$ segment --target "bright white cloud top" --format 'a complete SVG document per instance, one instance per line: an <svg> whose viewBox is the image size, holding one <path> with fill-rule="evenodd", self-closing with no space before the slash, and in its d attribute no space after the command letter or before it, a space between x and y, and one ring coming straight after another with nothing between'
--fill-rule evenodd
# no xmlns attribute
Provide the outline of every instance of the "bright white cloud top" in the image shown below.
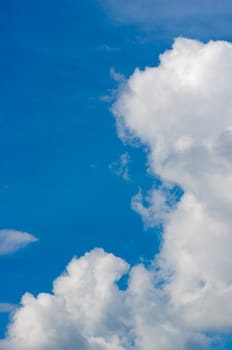
<svg viewBox="0 0 232 350"><path fill-rule="evenodd" d="M37 241L37 238L32 235L28 233L15 230L11 229L3 229L1 230L0 231L0 255L3 255L12 253L24 247L29 244Z"/></svg>
<svg viewBox="0 0 232 350"><path fill-rule="evenodd" d="M120 136L130 132L131 136L138 138L150 148L150 166L153 172L158 174L164 181L177 183L182 187L185 193L177 208L169 216L165 228L163 245L158 263L165 276L169 276L165 289L170 299L170 305L182 320L193 328L201 329L230 327L232 323L231 315L232 307L232 269L231 250L232 246L231 221L232 159L231 155L232 139L232 97L231 93L232 79L232 44L225 42L211 42L204 44L196 41L180 38L175 41L173 49L160 56L160 65L156 68L148 68L144 71L136 70L123 91L115 107L115 112L118 119Z"/></svg>
<svg viewBox="0 0 232 350"><path fill-rule="evenodd" d="M175 208L167 211L166 195L168 191L151 192L149 196L150 210L145 210L140 192L132 202L134 209L141 213L148 225L155 224L160 218L164 223L163 242L159 256L156 256L151 268L147 269L142 264L131 268L121 259L97 249L78 259L73 259L67 268L67 272L55 281L52 294L42 293L36 298L29 294L23 296L22 305L13 316L6 339L0 343L0 350L74 350L181 350L204 349L210 347L210 339L204 335L206 331L225 331L232 328L232 261L231 257L232 243L231 224L232 158L231 154L232 140L232 44L225 42L211 42L204 44L196 41L179 38L175 42L172 49L161 55L159 67L146 68L143 72L137 69L120 91L114 109L120 137L138 139L149 148L150 171L160 176L166 188L178 183L185 192ZM121 291L116 283L123 274L129 274L128 289Z"/></svg>

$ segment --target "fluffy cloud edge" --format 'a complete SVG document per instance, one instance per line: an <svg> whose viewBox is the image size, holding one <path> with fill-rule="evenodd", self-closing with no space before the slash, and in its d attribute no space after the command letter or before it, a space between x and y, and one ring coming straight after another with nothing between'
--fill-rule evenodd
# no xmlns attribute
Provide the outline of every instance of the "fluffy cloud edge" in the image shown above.
<svg viewBox="0 0 232 350"><path fill-rule="evenodd" d="M145 268L142 264L131 267L122 259L108 253L101 249L95 249L78 258L74 258L68 265L65 272L55 280L52 293L40 293L36 298L28 292L23 296L20 307L16 310L8 327L8 332L5 339L0 340L0 350L72 350L77 348L81 350L123 350L142 349L153 350L155 343L158 350L172 350L174 346L179 349L191 348L195 343L201 349L205 349L210 340L205 336L197 332L192 332L187 328L180 327L170 315L164 297L160 294L160 289L155 287L155 279L154 270ZM125 273L129 276L127 289L121 290L117 283Z"/></svg>

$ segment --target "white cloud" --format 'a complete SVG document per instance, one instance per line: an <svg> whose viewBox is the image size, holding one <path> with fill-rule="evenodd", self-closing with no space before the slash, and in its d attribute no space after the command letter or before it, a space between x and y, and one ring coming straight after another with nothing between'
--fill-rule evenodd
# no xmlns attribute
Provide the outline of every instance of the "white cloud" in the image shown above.
<svg viewBox="0 0 232 350"><path fill-rule="evenodd" d="M138 193L132 197L131 204L132 209L139 214L142 218L144 222L146 229L151 227L158 226L163 223L171 209L167 202L167 198L164 192L160 189L152 189L144 196L141 189L139 189Z"/></svg>
<svg viewBox="0 0 232 350"><path fill-rule="evenodd" d="M73 259L67 268L66 273L59 277L54 283L53 294L41 293L35 299L31 294L27 293L22 297L22 307L15 313L12 324L10 325L8 338L0 344L0 349L29 350L66 349L64 350L83 349L109 349L120 350L117 337L114 332L114 328L118 329L122 328L124 309L120 306L122 303L122 296L118 290L114 282L118 280L123 273L127 272L128 266L124 261L109 254L105 254L102 250L94 250L94 251L77 260Z"/></svg>
<svg viewBox="0 0 232 350"><path fill-rule="evenodd" d="M54 282L53 294L42 293L35 297L27 293L22 297L22 307L15 312L6 337L0 344L0 350L74 350L179 350L208 349L211 345L208 332L232 330L232 268L231 251L232 247L231 220L232 163L231 159L232 131L232 101L231 97L232 69L232 45L225 42L210 42L206 44L196 41L180 38L175 40L173 48L161 55L159 66L147 68L143 71L137 70L121 88L114 110L118 122L119 136L139 139L149 150L150 173L159 175L163 182L162 189L150 191L145 198L140 191L132 200L132 206L143 218L147 225L152 226L162 221L164 228L163 239L159 255L155 257L151 267L145 268L142 264L130 268L125 261L98 248L80 258L72 260L65 273ZM185 191L176 206L170 205L170 190L176 183ZM129 286L123 291L119 289L117 282L123 274L127 274Z"/></svg>
<svg viewBox="0 0 232 350"><path fill-rule="evenodd" d="M188 339L188 330L183 334L181 329L171 319L167 320L167 310L159 290L154 287L154 273L146 269L141 265L135 266L129 274L128 288L124 291L120 290L116 283L122 275L128 273L129 267L127 263L121 259L106 253L100 249L95 249L79 259L74 258L67 267L67 271L55 281L52 294L44 293L39 294L36 298L27 292L22 299L22 307L17 310L9 327L7 338L0 343L0 350L71 350L75 349L82 350L120 350L139 349L154 350L154 343L157 350L173 350L173 343L179 350L184 349L187 339L192 343L192 339ZM207 339L196 334L191 335L201 350L206 343Z"/></svg>
<svg viewBox="0 0 232 350"><path fill-rule="evenodd" d="M12 253L24 247L30 243L38 241L37 240L37 238L32 235L28 233L15 230L11 229L4 229L0 230L0 255L2 255Z"/></svg>
<svg viewBox="0 0 232 350"><path fill-rule="evenodd" d="M138 139L149 148L150 171L159 175L166 184L177 183L182 187L185 193L177 209L171 212L166 220L162 249L157 263L164 276L169 276L165 289L170 298L170 303L179 320L195 329L224 329L232 326L231 312L232 308L232 264L231 260L232 238L231 232L232 178L231 148L232 142L232 101L231 97L232 75L232 45L227 42L211 42L204 44L198 41L181 38L175 40L173 48L160 56L160 63L158 67L146 68L143 72L137 69L128 81L114 107L114 112L118 121L119 133L123 139L127 134ZM142 217L149 223L160 211L160 199L157 204L155 196L148 211L140 206Z"/></svg>

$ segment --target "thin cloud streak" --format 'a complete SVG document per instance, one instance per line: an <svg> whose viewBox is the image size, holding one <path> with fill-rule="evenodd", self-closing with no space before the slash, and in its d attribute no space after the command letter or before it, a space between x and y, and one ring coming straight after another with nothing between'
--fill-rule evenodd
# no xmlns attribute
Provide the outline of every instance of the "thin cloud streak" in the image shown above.
<svg viewBox="0 0 232 350"><path fill-rule="evenodd" d="M231 2L227 0L220 1L212 1L208 0L202 1L198 0L194 1L174 0L130 0L126 1L120 0L99 0L112 19L121 24L137 24L144 29L159 31L173 34L175 36L182 35L186 36L189 35L202 38L211 36L219 38L224 35L231 35L232 31L230 26L232 14L232 6Z"/></svg>
<svg viewBox="0 0 232 350"><path fill-rule="evenodd" d="M11 229L4 229L0 230L0 255L4 255L12 253L17 251L18 250L23 248L29 244L38 241L38 239L34 236L32 234Z"/></svg>

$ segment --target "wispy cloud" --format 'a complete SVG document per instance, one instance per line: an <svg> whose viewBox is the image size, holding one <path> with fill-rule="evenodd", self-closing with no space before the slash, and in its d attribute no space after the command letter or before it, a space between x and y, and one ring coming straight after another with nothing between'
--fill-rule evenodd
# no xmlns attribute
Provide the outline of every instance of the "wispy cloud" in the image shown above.
<svg viewBox="0 0 232 350"><path fill-rule="evenodd" d="M179 0L130 0L126 1L120 0L99 0L115 20L121 23L130 23L142 25L144 28L155 29L153 30L161 29L165 31L171 31L178 35L203 34L201 35L212 33L215 38L215 33L219 35L231 33L230 23L232 14L232 3L228 0L217 1L207 0L203 1L197 0L193 1ZM205 26L206 22L209 26Z"/></svg>
<svg viewBox="0 0 232 350"><path fill-rule="evenodd" d="M37 241L38 239L34 236L31 234L11 229L4 229L0 230L0 255L3 255L12 253L24 247L29 244Z"/></svg>
<svg viewBox="0 0 232 350"><path fill-rule="evenodd" d="M98 50L104 51L108 53L119 52L120 50L120 48L118 47L114 47L110 45L106 44L103 44L98 46Z"/></svg>
<svg viewBox="0 0 232 350"><path fill-rule="evenodd" d="M0 313L8 313L14 311L15 311L15 310L17 306L15 304L5 303L0 303Z"/></svg>
<svg viewBox="0 0 232 350"><path fill-rule="evenodd" d="M116 71L115 68L112 67L110 70L110 74L113 79L118 83L121 84L125 82L126 80L125 76L122 74Z"/></svg>
<svg viewBox="0 0 232 350"><path fill-rule="evenodd" d="M144 196L141 189L139 189L138 193L132 197L131 204L131 208L141 216L143 220L145 229L151 228L163 224L166 220L169 213L171 209L167 202L167 194L161 189L152 189Z"/></svg>
<svg viewBox="0 0 232 350"><path fill-rule="evenodd" d="M110 163L109 165L109 169L113 171L116 175L121 177L125 180L128 181L129 179L129 167L128 165L130 161L130 157L128 153L126 152L121 155L119 160L115 162Z"/></svg>

